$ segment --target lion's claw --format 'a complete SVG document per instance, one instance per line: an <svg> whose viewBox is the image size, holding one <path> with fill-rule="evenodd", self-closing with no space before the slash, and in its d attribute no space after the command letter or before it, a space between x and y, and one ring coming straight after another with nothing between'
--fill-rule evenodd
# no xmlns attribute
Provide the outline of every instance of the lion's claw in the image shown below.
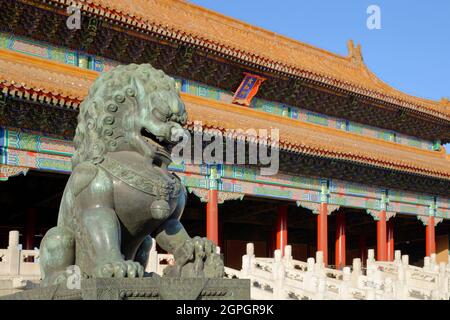
<svg viewBox="0 0 450 320"><path fill-rule="evenodd" d="M118 261L106 263L102 265L97 268L97 276L107 278L113 277L118 278L122 278L126 277L128 278L143 277L144 272L144 268L137 262L130 260L126 261Z"/></svg>

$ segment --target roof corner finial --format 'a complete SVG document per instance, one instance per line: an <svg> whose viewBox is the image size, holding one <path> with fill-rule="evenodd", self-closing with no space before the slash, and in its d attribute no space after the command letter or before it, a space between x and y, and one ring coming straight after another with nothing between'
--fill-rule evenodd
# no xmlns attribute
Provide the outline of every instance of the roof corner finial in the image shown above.
<svg viewBox="0 0 450 320"><path fill-rule="evenodd" d="M352 39L351 39L347 41L348 52L348 56L351 57L354 55L354 43Z"/></svg>
<svg viewBox="0 0 450 320"><path fill-rule="evenodd" d="M448 107L450 107L450 100L448 98L444 97L442 97L440 103L445 106Z"/></svg>
<svg viewBox="0 0 450 320"><path fill-rule="evenodd" d="M348 56L352 61L353 63L357 64L361 64L363 61L362 53L361 44L357 44L359 45L355 46L353 40L349 40L347 43L348 51Z"/></svg>

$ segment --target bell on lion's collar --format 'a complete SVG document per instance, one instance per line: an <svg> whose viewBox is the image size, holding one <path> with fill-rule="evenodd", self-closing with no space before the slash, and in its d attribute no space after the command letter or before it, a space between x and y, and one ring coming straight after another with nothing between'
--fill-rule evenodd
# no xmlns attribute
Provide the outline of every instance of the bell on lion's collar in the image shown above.
<svg viewBox="0 0 450 320"><path fill-rule="evenodd" d="M167 201L161 200L157 200L152 203L152 204L150 209L152 217L155 219L159 220L166 219L170 214L170 207Z"/></svg>

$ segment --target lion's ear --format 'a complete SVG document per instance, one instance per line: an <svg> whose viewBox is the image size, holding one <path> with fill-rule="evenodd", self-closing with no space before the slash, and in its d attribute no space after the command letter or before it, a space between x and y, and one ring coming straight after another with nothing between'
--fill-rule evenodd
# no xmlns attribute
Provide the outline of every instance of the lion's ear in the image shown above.
<svg viewBox="0 0 450 320"><path fill-rule="evenodd" d="M132 85L134 86L135 90L135 95L136 99L141 99L145 96L146 90L143 83L144 83L144 81L140 81L136 78L138 77L132 77Z"/></svg>
<svg viewBox="0 0 450 320"><path fill-rule="evenodd" d="M155 83L150 79L141 79L138 77L133 77L132 80L132 84L136 89L136 98L139 99L144 99L147 95L157 91L157 87Z"/></svg>

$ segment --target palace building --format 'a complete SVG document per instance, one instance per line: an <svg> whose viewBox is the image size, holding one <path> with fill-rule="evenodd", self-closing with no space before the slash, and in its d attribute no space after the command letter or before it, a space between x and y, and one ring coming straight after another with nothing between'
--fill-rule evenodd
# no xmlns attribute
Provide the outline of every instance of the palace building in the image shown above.
<svg viewBox="0 0 450 320"><path fill-rule="evenodd" d="M390 87L365 66L360 46L348 41L348 56L338 55L242 22L181 0L0 0L0 248L7 247L9 230L19 230L22 243L27 250L38 247L45 232L56 224L60 200L71 170L71 160L78 109L94 79L100 74L120 64L149 63L176 79L189 116L186 128L192 134L221 132L225 135L229 130L279 130L279 172L274 175L261 175L259 164L174 164L169 168L180 177L190 195L181 221L191 235L207 236L220 246L227 267L239 268L246 243L253 242L257 257L271 257L274 249L292 245L293 258L304 261L322 250L326 265L339 269L349 264L356 256L366 260L367 249L375 249L377 261L392 261L397 249L409 255L411 264L422 265L424 257L436 253L438 262L448 262L450 220L450 159L443 147L450 139L450 102L446 99L433 101L409 95ZM72 30L67 25L70 4L81 11L81 28ZM248 145L261 143L261 137L247 134L245 138Z"/></svg>

